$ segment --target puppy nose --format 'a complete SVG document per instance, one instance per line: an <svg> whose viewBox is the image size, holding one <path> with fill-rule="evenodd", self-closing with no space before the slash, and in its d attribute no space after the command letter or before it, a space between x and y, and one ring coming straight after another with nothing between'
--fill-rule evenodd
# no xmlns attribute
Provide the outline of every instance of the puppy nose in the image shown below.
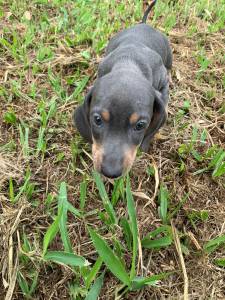
<svg viewBox="0 0 225 300"><path fill-rule="evenodd" d="M104 165L103 164L101 168L101 172L105 177L110 178L117 178L121 176L122 174L122 170L120 169L115 169L109 166Z"/></svg>

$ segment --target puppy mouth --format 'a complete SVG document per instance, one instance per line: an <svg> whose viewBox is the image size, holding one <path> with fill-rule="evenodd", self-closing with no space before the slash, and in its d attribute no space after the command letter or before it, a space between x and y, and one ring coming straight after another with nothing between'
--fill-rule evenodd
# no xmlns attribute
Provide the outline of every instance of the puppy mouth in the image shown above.
<svg viewBox="0 0 225 300"><path fill-rule="evenodd" d="M123 172L116 173L110 172L109 174L107 173L103 170L101 170L101 174L105 177L112 180L118 179L124 176L125 173Z"/></svg>

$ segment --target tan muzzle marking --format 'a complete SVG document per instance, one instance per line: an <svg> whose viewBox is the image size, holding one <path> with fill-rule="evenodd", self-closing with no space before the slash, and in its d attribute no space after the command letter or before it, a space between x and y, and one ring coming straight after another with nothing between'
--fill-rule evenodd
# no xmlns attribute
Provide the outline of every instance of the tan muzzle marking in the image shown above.
<svg viewBox="0 0 225 300"><path fill-rule="evenodd" d="M137 150L137 146L133 146L129 148L124 151L124 156L123 169L123 173L124 173L128 172L131 168L134 162L136 156Z"/></svg>
<svg viewBox="0 0 225 300"><path fill-rule="evenodd" d="M102 145L98 143L93 139L92 149L92 153L94 168L96 170L99 172L101 171L101 167L103 158L103 152L104 154L103 147Z"/></svg>
<svg viewBox="0 0 225 300"><path fill-rule="evenodd" d="M93 137L92 151L92 155L93 159L94 169L98 171L99 172L101 172L101 167L103 159L104 151L103 145L100 144L95 141ZM128 172L131 168L134 162L136 156L137 150L137 146L131 146L124 151L123 168L123 175Z"/></svg>

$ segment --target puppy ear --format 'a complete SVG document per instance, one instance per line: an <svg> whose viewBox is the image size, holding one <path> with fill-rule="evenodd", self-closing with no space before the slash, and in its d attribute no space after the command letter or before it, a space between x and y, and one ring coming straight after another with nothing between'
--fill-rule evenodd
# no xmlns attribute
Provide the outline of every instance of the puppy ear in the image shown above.
<svg viewBox="0 0 225 300"><path fill-rule="evenodd" d="M156 91L155 92L155 98L153 110L153 114L151 122L147 130L146 131L145 135L140 147L144 152L148 152L150 146L150 142L153 137L160 128L165 122L167 118L167 113L165 107L166 104L165 103L162 98L162 94L160 92Z"/></svg>
<svg viewBox="0 0 225 300"><path fill-rule="evenodd" d="M77 108L75 110L73 114L73 121L75 126L78 130L81 135L87 142L92 143L92 137L90 123L89 117L91 100L92 96L92 89L94 88L91 88L85 98L84 103Z"/></svg>

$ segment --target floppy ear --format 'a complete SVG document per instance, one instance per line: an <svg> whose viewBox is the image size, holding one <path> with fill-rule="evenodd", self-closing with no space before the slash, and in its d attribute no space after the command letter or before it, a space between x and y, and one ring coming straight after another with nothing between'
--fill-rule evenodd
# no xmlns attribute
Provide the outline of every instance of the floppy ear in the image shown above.
<svg viewBox="0 0 225 300"><path fill-rule="evenodd" d="M92 89L94 88L91 88L85 98L84 103L77 108L75 110L73 114L73 119L75 127L76 127L81 135L87 142L92 143L92 136L91 132L89 116L91 99L92 97Z"/></svg>
<svg viewBox="0 0 225 300"><path fill-rule="evenodd" d="M156 91L155 92L155 98L153 110L153 114L151 122L147 130L146 131L145 135L140 147L144 152L148 152L151 140L156 133L165 122L167 117L167 115L165 107L166 104L164 102L162 98L162 94L160 92Z"/></svg>

